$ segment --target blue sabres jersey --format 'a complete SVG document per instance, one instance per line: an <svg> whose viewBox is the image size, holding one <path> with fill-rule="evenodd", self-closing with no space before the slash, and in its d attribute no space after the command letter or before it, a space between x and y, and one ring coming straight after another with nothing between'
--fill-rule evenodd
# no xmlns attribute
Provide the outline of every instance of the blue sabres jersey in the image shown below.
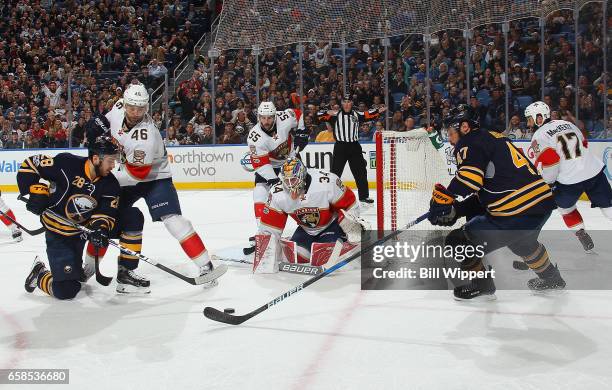
<svg viewBox="0 0 612 390"><path fill-rule="evenodd" d="M38 183L41 178L50 182L50 197L49 208L55 212L78 224L84 224L97 219L103 219L111 231L115 224L115 220L119 203L120 185L112 173L105 177L91 178L89 172L91 162L88 158L78 156L68 153L61 153L54 157L42 155L35 155L24 160L18 172L17 179L19 190L22 195L27 195L32 184ZM79 230L62 222L50 214L45 212L41 217L41 222L49 231L66 236L75 236L81 234Z"/></svg>
<svg viewBox="0 0 612 390"><path fill-rule="evenodd" d="M498 133L474 130L461 137L455 148L455 154L457 162L457 173L447 189L456 195L465 196L477 192L480 202L490 215L496 217L506 217L524 215L544 214L555 208L552 191L548 184L544 181L527 157L509 139Z"/></svg>

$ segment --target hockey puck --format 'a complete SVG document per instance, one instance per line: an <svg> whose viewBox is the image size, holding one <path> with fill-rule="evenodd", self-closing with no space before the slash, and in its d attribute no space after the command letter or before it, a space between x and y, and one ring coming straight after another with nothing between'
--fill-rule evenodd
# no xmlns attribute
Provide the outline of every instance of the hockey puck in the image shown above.
<svg viewBox="0 0 612 390"><path fill-rule="evenodd" d="M230 314L234 314L235 313L235 309L233 308L225 308L224 311L224 313Z"/></svg>

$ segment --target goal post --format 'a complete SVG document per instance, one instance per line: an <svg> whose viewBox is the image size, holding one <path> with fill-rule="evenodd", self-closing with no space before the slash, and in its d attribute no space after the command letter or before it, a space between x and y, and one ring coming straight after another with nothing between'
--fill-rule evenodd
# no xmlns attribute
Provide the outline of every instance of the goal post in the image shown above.
<svg viewBox="0 0 612 390"><path fill-rule="evenodd" d="M422 128L403 132L391 131L380 131L375 134L376 147L377 228L379 231L400 229L410 221L424 213L428 210L433 188L436 183L440 183L446 186L450 182L452 170L449 163L453 156L446 156L449 150L448 146L439 150L434 146L426 130Z"/></svg>

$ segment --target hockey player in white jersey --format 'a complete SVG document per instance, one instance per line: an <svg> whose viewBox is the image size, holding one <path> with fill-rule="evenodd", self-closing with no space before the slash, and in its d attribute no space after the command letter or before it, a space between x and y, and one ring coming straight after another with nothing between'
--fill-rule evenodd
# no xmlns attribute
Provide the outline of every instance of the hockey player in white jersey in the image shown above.
<svg viewBox="0 0 612 390"><path fill-rule="evenodd" d="M566 226L574 231L586 251L591 250L595 245L586 231L583 219L576 207L576 203L583 192L587 194L591 203L591 207L598 207L607 218L612 220L612 190L604 172L605 164L589 150L587 141L580 130L573 124L567 121L550 119L550 109L546 103L539 101L531 104L524 110L528 126L537 129L532 138L532 147L535 153L535 161L534 165L540 169L543 179L554 188L555 201L559 208Z"/></svg>
<svg viewBox="0 0 612 390"><path fill-rule="evenodd" d="M162 221L169 232L180 244L184 252L198 268L200 276L213 271L213 265L210 260L209 254L200 237L195 231L190 221L182 215L177 192L173 184L171 171L168 163L167 154L161 135L148 114L149 95L143 84L131 84L125 91L122 99L118 100L106 115L112 136L120 146L123 156L117 178L122 188L120 207L131 207L137 200L144 198L153 221ZM123 265L133 270L138 266L138 258L133 258L131 263ZM208 287L216 285L216 280L209 283Z"/></svg>
<svg viewBox="0 0 612 390"><path fill-rule="evenodd" d="M278 176L279 169L289 156L294 155L305 148L308 142L308 133L305 128L301 111L297 109L289 109L282 111L278 111L272 102L262 102L258 108L258 123L250 130L247 140L251 157L251 163L255 173L255 187L253 193L254 211L255 217L259 222L270 188L279 181ZM252 250L245 249L245 254L249 254ZM252 237L250 244L254 244Z"/></svg>
<svg viewBox="0 0 612 390"><path fill-rule="evenodd" d="M12 210L6 205L1 196L1 191L0 193L0 221L11 230L12 239L16 242L22 241L22 233L18 226L11 221L11 219L16 222L16 218Z"/></svg>
<svg viewBox="0 0 612 390"><path fill-rule="evenodd" d="M358 202L352 190L345 186L335 174L327 171L315 169L307 169L299 158L290 158L281 167L280 182L273 186L262 212L258 235L258 245L263 242L264 248L258 248L254 261L254 272L270 273L278 271L278 258L273 254L280 253L286 257L287 250L274 250L279 244L280 237L285 227L288 217L292 218L298 225L289 243L294 242L297 246L297 261L317 266L324 265L328 258L314 260L318 244L333 244L339 239L350 244L342 248L344 253L355 249L361 238L361 232L369 224L358 216Z"/></svg>

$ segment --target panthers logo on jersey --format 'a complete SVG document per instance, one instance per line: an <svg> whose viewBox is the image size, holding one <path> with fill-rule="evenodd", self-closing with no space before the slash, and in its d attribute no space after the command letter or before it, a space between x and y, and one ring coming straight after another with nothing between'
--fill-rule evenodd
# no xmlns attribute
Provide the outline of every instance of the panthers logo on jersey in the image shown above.
<svg viewBox="0 0 612 390"><path fill-rule="evenodd" d="M320 219L320 215L319 208L313 207L307 208L302 208L295 211L296 218L304 225L311 228L314 228L318 226Z"/></svg>
<svg viewBox="0 0 612 390"><path fill-rule="evenodd" d="M285 160L289 154L293 140L291 135L289 135L287 141L283 142L279 145L272 151L269 154L271 158L278 160Z"/></svg>
<svg viewBox="0 0 612 390"><path fill-rule="evenodd" d="M75 194L70 197L66 203L65 209L65 213L68 218L73 221L77 223L81 223L89 219L92 212L97 206L97 201L92 197L88 195L80 194Z"/></svg>

